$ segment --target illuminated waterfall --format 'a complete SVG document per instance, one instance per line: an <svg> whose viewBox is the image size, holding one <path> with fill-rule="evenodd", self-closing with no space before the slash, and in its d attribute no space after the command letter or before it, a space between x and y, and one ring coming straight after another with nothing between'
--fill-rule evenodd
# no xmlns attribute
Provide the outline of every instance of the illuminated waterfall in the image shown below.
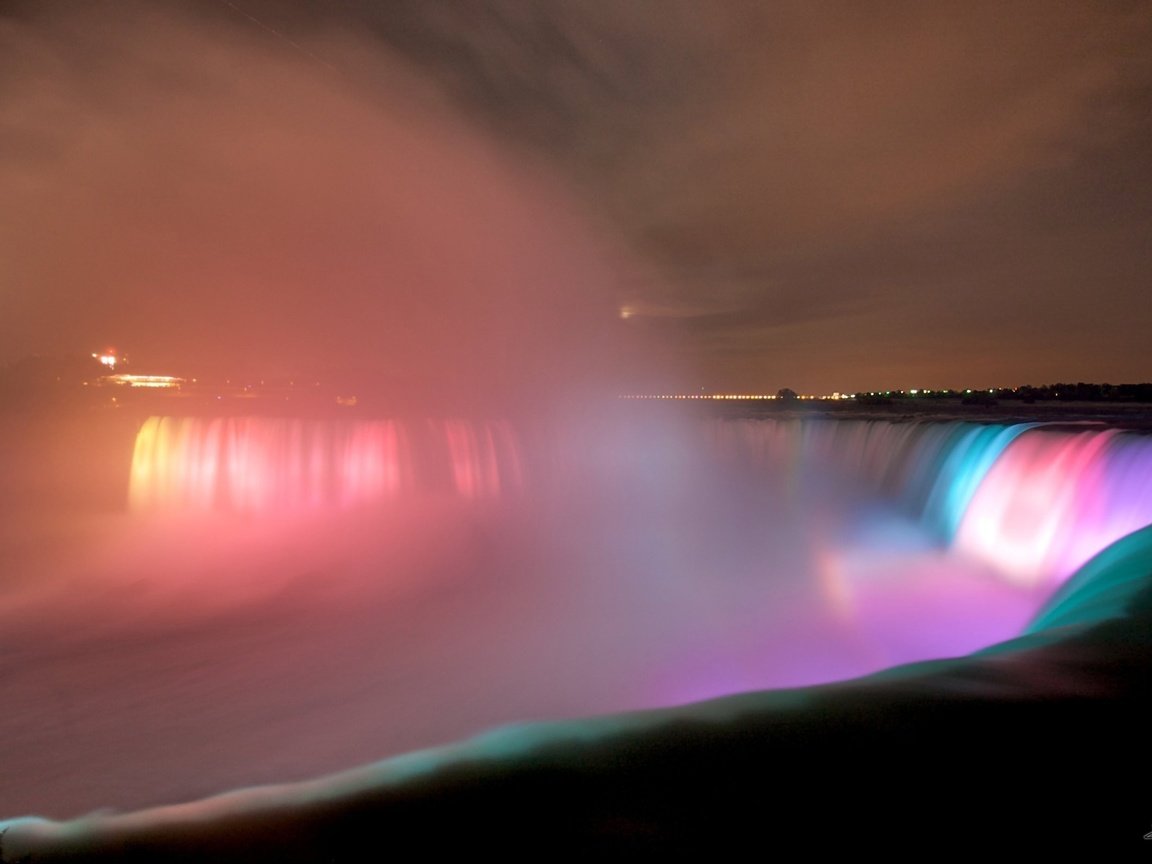
<svg viewBox="0 0 1152 864"><path fill-rule="evenodd" d="M393 420L334 422L255 417L223 418L152 417L144 423L137 434L131 470L129 501L133 510L241 511L263 513L324 508L348 508L387 500L412 491L445 492L465 498L492 498L520 489L523 475L519 445L506 423L476 423L452 420L407 425Z"/></svg>
<svg viewBox="0 0 1152 864"><path fill-rule="evenodd" d="M785 494L800 494L826 477L896 502L919 519L925 530L955 552L990 563L1008 579L1022 585L1057 584L1104 547L1152 522L1152 437L1117 430L1048 428L1034 424L801 420L741 420L711 422L705 458L727 457L740 466L760 465ZM395 420L323 421L276 418L153 418L145 421L136 438L129 499L136 511L179 510L264 513L323 508L351 508L416 492L446 493L464 499L494 499L524 488L524 456L508 423L437 420L406 424ZM642 453L623 453L615 458L640 459ZM633 439L625 449L643 446Z"/></svg>
<svg viewBox="0 0 1152 864"><path fill-rule="evenodd" d="M954 538L955 549L987 559L1014 580L1024 584L1063 581L1102 550L1131 533L1152 523L1152 437L1108 430L1062 432L1037 430L1024 435L984 474Z"/></svg>
<svg viewBox="0 0 1152 864"><path fill-rule="evenodd" d="M989 562L1009 579L1023 585L1058 584L1111 543L1152 523L1152 436L1101 428L1072 431L1046 428L1038 424L990 424L922 422L795 420L745 420L713 424L713 439L730 457L764 463L794 484L826 472L851 478L873 493L886 495L917 516L928 530L958 553Z"/></svg>
<svg viewBox="0 0 1152 864"><path fill-rule="evenodd" d="M122 485L132 433L131 515L99 513L45 586L13 581L7 608L20 644L45 644L44 664L8 664L30 707L8 714L17 738L36 726L61 769L43 777L108 776L108 753L137 753L135 781L157 800L174 800L184 788L226 788L250 781L234 768L265 735L277 767L303 777L399 750L417 750L499 723L661 708L746 692L728 705L775 704L767 717L730 727L741 742L791 725L805 701L816 757L830 716L860 720L841 743L855 750L882 726L898 737L953 706L957 734L969 732L972 706L1003 705L1018 732L1006 739L1005 760L1036 717L1063 716L1062 741L1094 712L1099 671L1123 667L1133 683L1099 719L1098 738L1146 691L1144 619L1121 620L1137 600L1146 606L1152 524L1152 435L1088 426L812 419L698 420L628 411L550 426L538 415L528 427L464 419L356 419L353 411L323 420L258 417L157 418L116 427ZM706 742L727 707L685 708ZM38 678L66 652L80 665L47 691ZM38 721L68 708L38 695L74 692L79 706L63 724ZM27 613L41 603L48 638L25 639ZM1051 716L1031 711L1062 693L1072 699ZM842 690L753 692L847 681ZM97 807L83 783L75 812ZM31 776L45 764L37 756L12 775ZM999 650L1008 656L961 659L972 652ZM1066 627L1116 621L1091 633ZM52 807L62 793L52 786L43 798ZM922 758L923 735L908 758Z"/></svg>

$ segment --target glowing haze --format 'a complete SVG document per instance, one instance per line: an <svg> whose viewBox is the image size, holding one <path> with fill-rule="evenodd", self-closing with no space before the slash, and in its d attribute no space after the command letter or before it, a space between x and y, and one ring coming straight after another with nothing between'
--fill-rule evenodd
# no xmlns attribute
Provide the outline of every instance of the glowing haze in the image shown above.
<svg viewBox="0 0 1152 864"><path fill-rule="evenodd" d="M1144 378L1150 317L1144 270L1149 238L1147 139L1148 15L1140 5L1059 4L777 3L364 2L188 0L183 3L0 3L0 359L118 349L126 384L163 386L189 375L337 378L399 410L320 417L136 417L129 411L0 414L6 487L0 506L5 687L0 737L11 744L0 788L0 816L31 811L57 815L189 798L233 786L298 778L449 740L500 723L665 705L749 689L837 680L909 660L960 654L1018 633L1050 589L1093 553L1152 518L1147 437L946 423L671 423L655 404L604 399L628 389L842 390L950 386L973 375L1130 380Z"/></svg>
<svg viewBox="0 0 1152 864"><path fill-rule="evenodd" d="M1034 384L1061 380L1136 381L1148 378L1145 345L1152 307L1144 301L1152 180L1146 157L1152 13L1141 3L875 3L642 2L618 4L499 0L475 4L188 0L170 4L9 2L0 7L0 199L0 360L113 344L162 366L210 364L237 375L359 369L391 385L499 388L498 379L565 377L573 367L652 390L651 366L586 343L658 333L674 346L690 390L816 392Z"/></svg>
<svg viewBox="0 0 1152 864"><path fill-rule="evenodd" d="M436 90L380 49L342 30L310 33L310 48L274 35L223 4L196 15L132 4L98 4L90 8L36 8L0 21L5 92L5 149L0 165L3 319L0 341L6 360L32 353L67 353L113 342L154 371L241 376L328 377L351 374L360 388L377 388L391 397L501 410L512 393L522 400L619 376L617 300L627 257L592 228L573 198L540 164L502 150L456 117ZM339 69L314 52L339 56Z"/></svg>

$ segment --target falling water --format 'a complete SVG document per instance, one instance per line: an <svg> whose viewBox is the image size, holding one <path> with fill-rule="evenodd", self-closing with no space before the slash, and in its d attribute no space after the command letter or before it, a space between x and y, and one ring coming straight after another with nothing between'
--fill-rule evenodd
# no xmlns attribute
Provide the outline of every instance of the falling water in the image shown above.
<svg viewBox="0 0 1152 864"><path fill-rule="evenodd" d="M1152 522L1152 438L1109 429L1055 430L1032 424L793 420L747 420L710 423L704 461L718 457L743 466L759 466L793 496L825 480L892 501L917 518L924 531L955 551L992 564L1007 579L1024 584L1055 586L1107 545ZM132 463L129 499L133 511L188 510L264 513L358 507L418 492L447 492L464 499L490 499L525 488L523 447L508 422L471 422L458 419L409 423L385 419L343 422L257 417L223 418L152 417L138 431ZM638 481L617 465L616 480L627 485ZM623 458L643 461L644 454L632 451ZM686 470L686 466L665 465L664 472Z"/></svg>
<svg viewBox="0 0 1152 864"><path fill-rule="evenodd" d="M487 498L518 490L524 480L518 443L507 422L476 423L457 420L429 421L415 430L395 420L332 422L260 417L216 418L151 417L140 427L132 461L129 497L131 508L139 512L162 510L241 511L267 513L328 508L348 508L384 501L415 490L449 490L464 498Z"/></svg>
<svg viewBox="0 0 1152 864"><path fill-rule="evenodd" d="M72 554L4 598L8 633L20 628L21 664L11 669L0 736L26 742L9 756L10 775L55 778L36 787L0 783L0 811L69 815L97 806L143 806L242 785L307 776L458 738L501 723L678 704L735 692L834 681L913 661L964 654L1021 634L1047 599L1086 559L1152 521L1152 436L1106 429L936 422L758 420L647 424L629 415L528 432L506 421L450 419L151 418L138 427L131 463L129 513L99 514L99 532L71 542Z"/></svg>
<svg viewBox="0 0 1152 864"><path fill-rule="evenodd" d="M1024 584L1057 585L1102 549L1152 522L1152 436L1109 429L1050 429L1034 422L1013 425L927 422L766 420L719 423L712 434L736 458L763 462L801 482L829 471L863 485L870 493L888 497L916 516L924 528L953 550L992 563L1005 578Z"/></svg>

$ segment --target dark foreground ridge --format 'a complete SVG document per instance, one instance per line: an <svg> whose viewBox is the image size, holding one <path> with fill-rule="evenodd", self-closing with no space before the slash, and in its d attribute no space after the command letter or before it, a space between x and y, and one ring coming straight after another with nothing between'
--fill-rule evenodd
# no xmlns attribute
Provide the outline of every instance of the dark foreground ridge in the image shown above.
<svg viewBox="0 0 1152 864"><path fill-rule="evenodd" d="M939 849L966 843L1015 841L1033 848L1084 842L1096 849L1143 843L1152 823L1152 800L1119 777L1140 777L1152 714L1148 692L1152 662L1152 526L1106 549L1064 587L1021 637L966 657L916 664L837 684L739 695L682 707L591 719L503 728L453 746L419 752L303 783L240 790L195 803L61 822L25 818L2 824L2 862L112 861L349 862L405 848L433 851L710 851L748 843L764 851L802 842L806 848Z"/></svg>

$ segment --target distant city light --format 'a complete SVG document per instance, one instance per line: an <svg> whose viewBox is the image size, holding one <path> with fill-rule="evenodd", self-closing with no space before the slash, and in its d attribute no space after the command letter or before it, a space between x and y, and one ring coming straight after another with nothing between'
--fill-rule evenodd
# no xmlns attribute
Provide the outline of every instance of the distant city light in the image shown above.
<svg viewBox="0 0 1152 864"><path fill-rule="evenodd" d="M708 401L731 400L735 401L772 400L781 400L779 394L731 393L691 393L687 394L620 394L617 398L629 400L703 400ZM835 400L851 400L856 398L856 394L842 393L837 391L830 395L797 394L794 398L798 400L820 401Z"/></svg>
<svg viewBox="0 0 1152 864"><path fill-rule="evenodd" d="M118 360L114 353L105 353L101 354L93 353L91 356L99 361L101 364L110 368L115 368Z"/></svg>
<svg viewBox="0 0 1152 864"><path fill-rule="evenodd" d="M183 383L184 379L172 376L158 375L139 375L123 373L107 376L102 380L108 383L123 385L135 388L177 388Z"/></svg>

